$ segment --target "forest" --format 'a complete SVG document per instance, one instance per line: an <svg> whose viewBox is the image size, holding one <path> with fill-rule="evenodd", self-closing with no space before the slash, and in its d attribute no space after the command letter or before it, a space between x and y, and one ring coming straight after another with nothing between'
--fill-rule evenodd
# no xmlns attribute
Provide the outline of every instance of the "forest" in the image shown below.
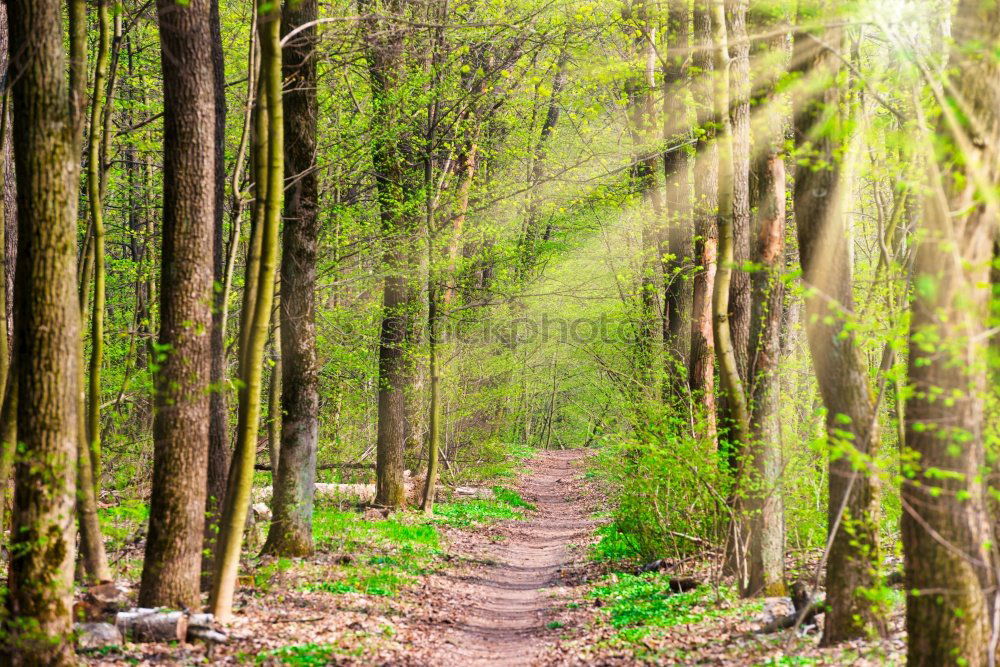
<svg viewBox="0 0 1000 667"><path fill-rule="evenodd" d="M628 665L635 664L996 666L1000 641L1000 0L0 0L0 571L0 665Z"/></svg>

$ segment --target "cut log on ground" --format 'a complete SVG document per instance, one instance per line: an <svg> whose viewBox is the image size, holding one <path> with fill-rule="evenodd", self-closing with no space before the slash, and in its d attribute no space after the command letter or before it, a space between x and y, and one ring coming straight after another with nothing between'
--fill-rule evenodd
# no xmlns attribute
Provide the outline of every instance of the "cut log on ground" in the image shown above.
<svg viewBox="0 0 1000 667"><path fill-rule="evenodd" d="M347 484L315 483L315 494L317 498L336 499L351 499L363 503L371 503L375 497L375 484ZM439 487L436 492L435 497L437 501L456 499L491 499L495 496L490 488L480 487ZM253 497L254 502L266 502L270 500L272 490L270 486L254 488ZM422 484L408 481L406 485L407 497L417 497L422 491Z"/></svg>
<svg viewBox="0 0 1000 667"><path fill-rule="evenodd" d="M182 611L173 611L157 609L140 608L132 610L119 612L116 618L115 626L127 642L157 642L184 641L187 637L189 621L188 615Z"/></svg>
<svg viewBox="0 0 1000 667"><path fill-rule="evenodd" d="M109 623L78 623L74 625L74 630L77 636L77 647L82 651L100 650L106 647L119 646L123 645L122 635L116 626Z"/></svg>

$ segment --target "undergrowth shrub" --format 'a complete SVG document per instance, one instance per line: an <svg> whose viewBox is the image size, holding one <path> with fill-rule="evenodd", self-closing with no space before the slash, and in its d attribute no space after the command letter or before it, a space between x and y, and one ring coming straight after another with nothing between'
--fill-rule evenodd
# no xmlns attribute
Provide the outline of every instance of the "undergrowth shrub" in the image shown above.
<svg viewBox="0 0 1000 667"><path fill-rule="evenodd" d="M698 419L690 420L661 407L652 409L645 427L629 435L603 438L599 455L594 460L595 471L609 486L613 495L612 526L601 531L601 540L592 552L595 558L606 560L639 558L649 560L670 555L686 555L704 549L704 543L720 544L726 525L724 500L727 496L730 480L712 441L701 436Z"/></svg>

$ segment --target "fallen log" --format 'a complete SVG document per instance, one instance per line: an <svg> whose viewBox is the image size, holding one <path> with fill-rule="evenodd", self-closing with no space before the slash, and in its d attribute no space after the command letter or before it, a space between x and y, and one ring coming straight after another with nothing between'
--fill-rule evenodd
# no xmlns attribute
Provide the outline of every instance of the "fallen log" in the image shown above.
<svg viewBox="0 0 1000 667"><path fill-rule="evenodd" d="M350 498L363 503L370 503L374 501L376 490L375 484L350 484L316 483L314 488L316 497L330 499ZM483 487L447 487L439 487L434 497L438 500L455 498L462 499L492 499L494 495L492 489ZM406 494L408 498L420 497L423 490L423 481L406 482ZM270 486L255 488L253 494L254 502L265 502L270 499L272 491Z"/></svg>
<svg viewBox="0 0 1000 667"><path fill-rule="evenodd" d="M815 625L816 617L825 612L825 600L815 596L811 596L807 587L801 582L795 582L791 588L791 600L793 607L793 612L778 616L758 629L756 634L766 634L789 628Z"/></svg>
<svg viewBox="0 0 1000 667"><path fill-rule="evenodd" d="M200 640L210 644L219 644L224 643L229 639L226 634L215 629L213 614L207 613L193 614L189 617L186 637L188 642Z"/></svg>
<svg viewBox="0 0 1000 667"><path fill-rule="evenodd" d="M138 608L133 610L119 612L116 617L115 626L125 640L131 642L157 642L184 641L187 637L187 633L189 622L188 614L182 611L172 611L160 609Z"/></svg>
<svg viewBox="0 0 1000 667"><path fill-rule="evenodd" d="M121 646L123 642L121 633L116 626L109 623L86 622L73 624L77 639L77 647L82 651L91 651L113 646Z"/></svg>

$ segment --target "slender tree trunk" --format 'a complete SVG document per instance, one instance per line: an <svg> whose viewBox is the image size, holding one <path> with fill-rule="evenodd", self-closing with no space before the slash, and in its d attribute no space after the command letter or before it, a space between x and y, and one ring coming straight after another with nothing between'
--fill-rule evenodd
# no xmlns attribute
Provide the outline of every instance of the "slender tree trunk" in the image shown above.
<svg viewBox="0 0 1000 667"><path fill-rule="evenodd" d="M736 364L740 377L745 383L747 378L751 300L751 277L742 265L750 259L751 242L750 175L750 93L751 89L749 52L750 44L747 29L747 12L750 0L725 0L729 30L730 78L731 98L729 108L732 131L733 169L732 193L733 258L734 264L731 278L728 315Z"/></svg>
<svg viewBox="0 0 1000 667"><path fill-rule="evenodd" d="M712 28L715 51L715 116L721 127L716 136L719 157L718 178L719 187L717 221L719 239L718 254L718 267L713 288L712 313L714 344L720 368L720 378L725 389L729 415L732 420L730 438L737 450L749 440L749 416L745 393L737 359L736 344L729 318L729 302L734 259L735 239L734 185L732 125L728 111L730 104L729 52L725 18L725 0L713 0Z"/></svg>
<svg viewBox="0 0 1000 667"><path fill-rule="evenodd" d="M140 606L200 607L199 579L204 526L209 437L209 396L211 352L213 265L213 233L216 201L215 124L215 85L211 55L210 0L192 0L182 7L171 0L158 0L157 6L164 88L164 183L162 237L160 323L154 405L154 457L149 529L139 596Z"/></svg>
<svg viewBox="0 0 1000 667"><path fill-rule="evenodd" d="M15 330L17 381L19 393L17 422L20 454L15 465L15 493L8 578L5 661L14 665L70 665L76 662L71 640L75 527L74 522L78 409L76 400L81 324L76 295L76 217L79 164L76 119L65 80L66 62L63 47L62 3L54 0L11 0L7 3L10 29L10 66L14 97L13 114L19 219Z"/></svg>
<svg viewBox="0 0 1000 667"><path fill-rule="evenodd" d="M280 323L276 323L271 333L271 372L269 380L267 424L267 438L272 476L272 499L277 495L277 472L279 465L281 450L280 434L281 430L281 417L282 363ZM280 298L278 298L280 308Z"/></svg>
<svg viewBox="0 0 1000 667"><path fill-rule="evenodd" d="M902 530L907 598L908 665L986 665L995 661L996 550L988 545L995 539L989 522L982 473L985 466L984 439L984 398L987 386L985 323L989 314L991 250L998 212L995 186L1000 170L1000 68L993 53L1000 16L1000 4L962 0L957 7L949 67L954 74L948 100L957 94L964 104L961 118L945 105L936 136L950 138L936 147L952 151L937 163L948 167L941 170L931 161L928 192L925 197L922 235L918 236L914 269L914 294L910 324L909 388L906 406L906 441L913 454L910 474L904 476Z"/></svg>
<svg viewBox="0 0 1000 667"><path fill-rule="evenodd" d="M560 117L560 97L568 79L567 71L570 52L564 46L557 61L547 110L531 160L530 178L524 237L522 243L522 262L525 271L529 271L537 258L539 236L548 237L550 231L546 230L545 234L539 234L538 223L538 209L539 195L538 190L544 178L546 163L551 137Z"/></svg>
<svg viewBox="0 0 1000 667"><path fill-rule="evenodd" d="M678 145L687 139L690 128L690 115L685 90L690 84L687 62L691 39L691 8L689 2L674 2L669 4L667 42L669 63L664 72L664 142L677 145L663 155L666 186L665 205L667 220L666 247L661 250L664 291L664 324L663 339L666 365L664 398L685 395L681 388L687 382L686 373L691 346L691 292L689 271L692 263L692 201L691 159L689 151Z"/></svg>
<svg viewBox="0 0 1000 667"><path fill-rule="evenodd" d="M793 114L796 146L810 149L807 154L824 165L816 169L811 161L796 169L794 195L799 250L807 292L805 318L807 337L820 392L828 414L827 427L830 453L828 526L831 534L826 577L828 611L825 618L823 643L827 645L867 635L868 630L884 630L872 603L857 591L876 585L879 557L877 478L869 475L866 465L856 463L876 453L880 436L867 371L848 322L853 309L853 271L848 220L843 210L843 200L850 187L842 181L841 159L835 156L844 131L839 122L839 90L836 83L841 64L837 54L819 46L813 36L802 29L795 34L793 60L796 70L809 79L814 96L800 101ZM822 30L821 41L835 49L841 44L842 28L835 22L835 14L831 10L823 16L833 24ZM825 0L820 6L828 11L835 5ZM811 17L800 20L812 23Z"/></svg>
<svg viewBox="0 0 1000 667"><path fill-rule="evenodd" d="M87 400L86 439L80 446L88 446L95 496L100 486L101 457L100 420L101 388L101 368L103 361L104 335L104 316L106 305L105 228L103 214L102 169L101 147L104 134L102 130L105 104L110 104L111 99L105 99L105 90L108 72L110 43L111 20L108 0L98 0L98 52L95 66L88 147L87 189L93 235L94 276L93 291L93 306L91 316L91 351Z"/></svg>
<svg viewBox="0 0 1000 667"><path fill-rule="evenodd" d="M260 228L261 246L260 265L252 324L247 340L247 348L241 352L240 377L242 382L238 415L237 442L226 491L210 606L217 618L225 620L231 617L244 528L249 507L260 418L262 364L273 303L278 254L278 238L284 194L284 155L282 89L282 58L280 42L281 9L277 5L265 0L257 0L261 49L261 86L267 98L268 128L267 143L266 202Z"/></svg>
<svg viewBox="0 0 1000 667"><path fill-rule="evenodd" d="M298 32L284 48L285 108L285 163L291 185L285 203L281 275L282 285L281 308L281 453L277 469L272 507L273 517L264 549L266 553L288 556L305 556L313 551L312 521L319 413L319 371L316 348L315 300L319 235L318 182L315 161L318 111L316 89L316 29L311 27ZM303 0L296 3L287 3L282 18L284 35L317 19L318 0Z"/></svg>
<svg viewBox="0 0 1000 667"><path fill-rule="evenodd" d="M403 458L406 436L406 390L412 381L408 359L408 331L417 307L409 280L416 265L410 249L415 237L416 227L413 213L406 211L422 184L422 171L415 165L413 145L415 130L405 125L414 122L401 114L390 92L403 77L405 40L409 26L372 16L364 25L364 36L373 96L382 110L372 140L372 154L383 235L388 248L384 258L386 274L383 287L382 319L379 337L378 419L376 453L376 504L401 508L405 503ZM406 0L394 0L385 8L396 15L403 14L410 8ZM366 0L358 4L365 10L370 8Z"/></svg>
<svg viewBox="0 0 1000 667"><path fill-rule="evenodd" d="M696 0L694 12L694 32L697 49L693 55L694 65L702 73L695 85L695 102L699 121L703 130L698 137L695 188L695 233L694 256L698 265L693 282L692 324L689 381L690 390L698 397L705 412L706 437L715 440L716 428L715 419L714 344L712 317L712 297L717 267L718 237L717 227L719 163L712 109L714 97L712 79L714 71L711 16L708 3L715 0Z"/></svg>
<svg viewBox="0 0 1000 667"><path fill-rule="evenodd" d="M226 118L225 73L218 0L211 0L210 13L215 106L215 211L213 231L213 271L215 284L213 295L210 377L211 381L206 509L206 556L202 565L203 572L209 572L217 527L218 517L225 488L231 456L228 421L226 359L224 323L225 301L228 297L226 290L219 288L226 283L225 249L223 241L226 191L225 140Z"/></svg>

